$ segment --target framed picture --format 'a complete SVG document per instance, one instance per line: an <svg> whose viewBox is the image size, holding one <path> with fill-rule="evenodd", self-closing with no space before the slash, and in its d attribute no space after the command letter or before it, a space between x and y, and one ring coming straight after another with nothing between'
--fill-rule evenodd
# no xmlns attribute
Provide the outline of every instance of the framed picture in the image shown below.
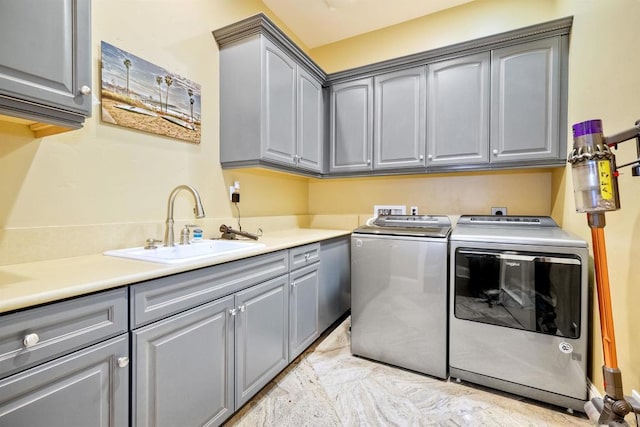
<svg viewBox="0 0 640 427"><path fill-rule="evenodd" d="M106 42L101 41L101 117L104 122L178 139L199 144L201 136L201 85L129 53Z"/></svg>

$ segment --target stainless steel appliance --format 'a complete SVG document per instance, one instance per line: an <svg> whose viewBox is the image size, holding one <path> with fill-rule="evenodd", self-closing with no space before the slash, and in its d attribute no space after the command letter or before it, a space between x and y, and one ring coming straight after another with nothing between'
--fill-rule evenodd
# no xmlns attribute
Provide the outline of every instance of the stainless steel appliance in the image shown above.
<svg viewBox="0 0 640 427"><path fill-rule="evenodd" d="M588 278L588 254L586 241L564 231L549 217L496 216L462 216L450 236L450 269L449 368L450 376L565 407L582 411L587 397L586 368L587 364Z"/></svg>
<svg viewBox="0 0 640 427"><path fill-rule="evenodd" d="M378 217L371 224L356 229L352 235L351 256L352 275L351 328L351 350L353 354L441 378L447 378L447 273L448 239L452 224L447 216L428 216L424 215L408 216L391 215Z"/></svg>

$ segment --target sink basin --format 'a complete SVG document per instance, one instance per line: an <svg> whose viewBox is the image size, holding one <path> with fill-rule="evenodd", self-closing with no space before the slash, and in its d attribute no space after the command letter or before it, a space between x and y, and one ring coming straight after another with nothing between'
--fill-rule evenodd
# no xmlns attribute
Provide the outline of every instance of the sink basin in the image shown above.
<svg viewBox="0 0 640 427"><path fill-rule="evenodd" d="M237 254L245 252L249 252L266 247L261 243L240 241L220 240L203 240L203 241L186 245L176 245L172 247L168 247L160 246L155 249L145 249L141 247L130 248L106 251L103 255L146 261L169 264L187 262L208 259L231 254Z"/></svg>

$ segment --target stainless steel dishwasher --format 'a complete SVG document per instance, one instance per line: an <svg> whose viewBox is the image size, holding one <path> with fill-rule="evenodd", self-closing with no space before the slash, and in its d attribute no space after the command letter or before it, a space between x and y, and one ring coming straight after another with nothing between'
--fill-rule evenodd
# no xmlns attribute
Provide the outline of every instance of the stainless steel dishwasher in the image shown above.
<svg viewBox="0 0 640 427"><path fill-rule="evenodd" d="M441 378L447 378L447 270L448 238L451 228L450 218L442 215L423 215L407 216L392 215L378 217L369 224L353 231L351 244L352 264L351 352L356 355Z"/></svg>

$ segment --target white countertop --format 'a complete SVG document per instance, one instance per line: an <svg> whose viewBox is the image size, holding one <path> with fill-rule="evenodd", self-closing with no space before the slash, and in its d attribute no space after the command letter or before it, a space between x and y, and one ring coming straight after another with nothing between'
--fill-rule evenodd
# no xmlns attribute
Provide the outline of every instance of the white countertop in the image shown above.
<svg viewBox="0 0 640 427"><path fill-rule="evenodd" d="M252 251L217 257L211 259L170 265L112 257L100 254L10 265L0 266L0 313L126 285L231 261L350 234L350 231L342 230L307 229L294 229L283 231L273 232L263 235L259 241L267 246Z"/></svg>

